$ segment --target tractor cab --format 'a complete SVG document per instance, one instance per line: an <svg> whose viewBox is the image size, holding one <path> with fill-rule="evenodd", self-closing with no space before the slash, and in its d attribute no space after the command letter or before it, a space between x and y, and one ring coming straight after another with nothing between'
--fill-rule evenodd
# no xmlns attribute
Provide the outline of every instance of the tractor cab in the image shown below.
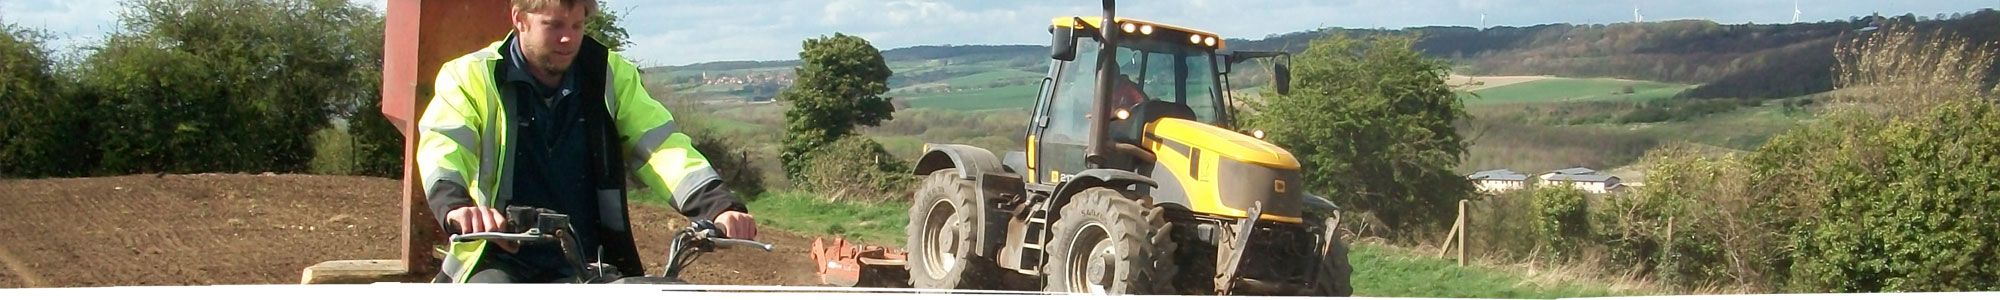
<svg viewBox="0 0 2000 300"><path fill-rule="evenodd" d="M1064 175L1093 168L1136 170L1156 159L1150 149L1157 147L1160 139L1149 132L1149 126L1158 126L1163 121L1173 128L1211 127L1261 139L1261 132L1237 129L1227 77L1230 65L1252 59L1283 56L1274 52L1234 52L1223 50L1226 42L1214 33L1143 20L1118 18L1108 31L1117 36L1111 56L1100 55L1104 45L1098 17L1056 17L1051 24L1051 62L1027 131L1028 152L1009 155L1008 166L1030 183L1051 184L1064 181ZM1091 127L1100 119L1094 110L1099 103L1107 106L1103 140L1112 151L1093 165L1087 153L1094 138ZM1281 93L1288 90L1288 70L1280 63L1274 80ZM1115 75L1100 80L1099 58L1110 57ZM1098 84L1109 84L1110 92L1099 100Z"/></svg>

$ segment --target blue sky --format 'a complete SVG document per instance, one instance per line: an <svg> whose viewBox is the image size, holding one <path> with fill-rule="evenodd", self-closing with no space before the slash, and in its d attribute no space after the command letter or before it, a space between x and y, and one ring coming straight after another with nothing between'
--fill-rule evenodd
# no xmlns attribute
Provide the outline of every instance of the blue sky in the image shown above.
<svg viewBox="0 0 2000 300"><path fill-rule="evenodd" d="M884 0L765 0L759 1L607 0L608 8L624 15L624 23L635 43L627 53L645 65L673 65L722 60L793 60L803 39L839 32L863 36L882 49L939 44L1045 44L1045 24L1056 15L1097 15L1099 1L1018 0L1014 1ZM1248 38L1327 27L1394 28L1437 25L1474 26L1520 26L1553 23L1597 24L1632 21L1635 6L1646 20L1703 19L1729 24L1791 22L1796 2L1802 21L1830 20L1877 13L1896 15L1907 13L1928 16L2000 6L1999 0L1610 0L1157 0L1153 1L1123 1L1120 15L1201 28L1229 37ZM47 29L62 37L57 47L91 44L117 25L118 0L0 0L0 21ZM386 0L358 0L379 8Z"/></svg>

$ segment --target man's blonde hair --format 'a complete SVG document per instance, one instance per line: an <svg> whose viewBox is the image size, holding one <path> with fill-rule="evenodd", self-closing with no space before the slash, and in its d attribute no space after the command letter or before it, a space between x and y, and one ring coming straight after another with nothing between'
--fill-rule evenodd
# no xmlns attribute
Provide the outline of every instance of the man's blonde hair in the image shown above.
<svg viewBox="0 0 2000 300"><path fill-rule="evenodd" d="M551 8L573 9L579 6L584 8L586 16L593 16L598 13L598 4L596 0L511 0L512 7L524 12L536 12Z"/></svg>

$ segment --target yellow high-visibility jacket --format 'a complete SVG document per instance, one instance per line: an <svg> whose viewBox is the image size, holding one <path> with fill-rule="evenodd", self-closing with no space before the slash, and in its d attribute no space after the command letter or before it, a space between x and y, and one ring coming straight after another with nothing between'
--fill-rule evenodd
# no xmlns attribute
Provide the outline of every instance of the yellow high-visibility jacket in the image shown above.
<svg viewBox="0 0 2000 300"><path fill-rule="evenodd" d="M586 104L587 118L602 126L592 127L594 172L596 180L600 233L607 256L602 259L626 274L644 273L632 241L624 190L627 176L670 198L677 211L694 218L711 218L725 210L744 210L735 197L717 197L695 193L728 193L704 156L695 150L689 137L677 131L673 115L643 89L641 75L636 66L592 39L586 39L574 65L583 101L602 97L602 110ZM511 197L516 129L509 117L510 99L502 99L500 74L513 33L508 38L444 64L437 75L433 97L420 117L416 163L429 205L443 226L446 211L471 204L503 211ZM485 242L451 243L442 271L461 283L471 274L487 246Z"/></svg>

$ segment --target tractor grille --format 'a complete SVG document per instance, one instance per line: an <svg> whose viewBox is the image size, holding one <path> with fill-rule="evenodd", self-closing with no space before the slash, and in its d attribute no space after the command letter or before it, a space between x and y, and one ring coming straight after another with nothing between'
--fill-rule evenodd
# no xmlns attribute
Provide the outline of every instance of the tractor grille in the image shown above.
<svg viewBox="0 0 2000 300"><path fill-rule="evenodd" d="M1316 252L1317 239L1302 227L1291 225L1274 225L1266 224L1252 231L1250 244L1239 269L1243 277L1275 282L1301 283L1309 282L1319 259Z"/></svg>

